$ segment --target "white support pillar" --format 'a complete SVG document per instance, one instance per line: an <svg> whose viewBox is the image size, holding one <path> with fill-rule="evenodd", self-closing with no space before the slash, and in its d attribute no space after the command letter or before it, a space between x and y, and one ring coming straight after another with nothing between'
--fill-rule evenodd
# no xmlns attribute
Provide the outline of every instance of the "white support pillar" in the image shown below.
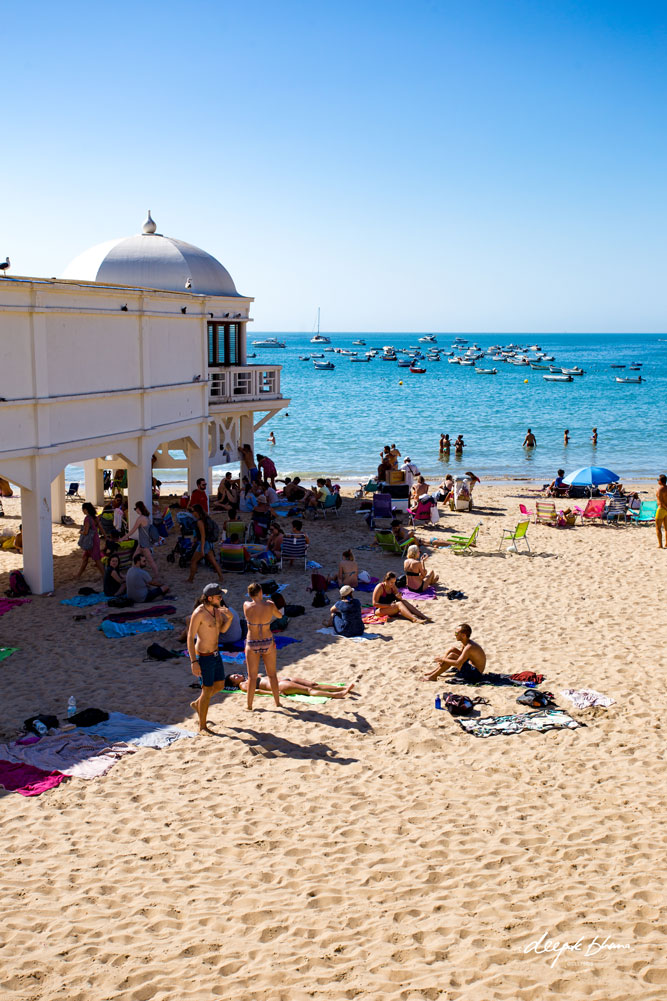
<svg viewBox="0 0 667 1001"><path fill-rule="evenodd" d="M188 478L188 491L191 495L196 486L196 482L200 477L209 482L209 475L208 456L209 452L208 441L208 423L204 422L198 425L197 430L192 436L197 445L188 444L187 448Z"/></svg>
<svg viewBox="0 0 667 1001"><path fill-rule="evenodd" d="M53 524L60 524L62 518L66 512L66 499L65 501L66 488L64 469L55 478L51 484L51 516Z"/></svg>
<svg viewBox="0 0 667 1001"><path fill-rule="evenodd" d="M139 446L139 460L136 465L128 464L128 508L130 522L134 521L134 507L137 501L142 501L150 512L152 508L152 468L151 463L152 451L142 440Z"/></svg>
<svg viewBox="0 0 667 1001"><path fill-rule="evenodd" d="M21 515L22 519L24 574L29 585L35 594L41 594L53 591L54 584L51 516L51 476L48 460L34 459L34 490L21 489Z"/></svg>
<svg viewBox="0 0 667 1001"><path fill-rule="evenodd" d="M83 462L85 482L85 496L87 501L101 507L104 503L103 470L98 468L97 458Z"/></svg>

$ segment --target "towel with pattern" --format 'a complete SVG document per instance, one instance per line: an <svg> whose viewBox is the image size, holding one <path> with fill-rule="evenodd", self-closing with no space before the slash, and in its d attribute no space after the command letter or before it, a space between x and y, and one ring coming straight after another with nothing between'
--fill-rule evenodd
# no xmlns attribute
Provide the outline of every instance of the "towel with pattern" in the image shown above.
<svg viewBox="0 0 667 1001"><path fill-rule="evenodd" d="M485 738L498 735L513 735L529 730L541 732L562 728L575 729L586 725L574 719L563 710L559 709L546 708L523 714L515 714L493 717L484 717L476 719L455 718L465 731L477 737Z"/></svg>
<svg viewBox="0 0 667 1001"><path fill-rule="evenodd" d="M118 623L105 620L101 622L99 628L107 638L117 638L130 636L142 633L173 630L173 625L163 618L157 618L155 619L143 619L138 621L125 623Z"/></svg>
<svg viewBox="0 0 667 1001"><path fill-rule="evenodd" d="M134 752L134 748L124 744L110 744L83 731L74 730L63 734L59 733L45 735L38 743L27 746L22 746L16 742L0 745L0 759L18 763L28 764L46 771L56 771L78 778L91 779L104 775L110 770L120 757Z"/></svg>
<svg viewBox="0 0 667 1001"><path fill-rule="evenodd" d="M583 709L593 707L605 707L615 704L615 700L610 697L591 689L583 689L579 690L571 689L561 690L561 695L571 701L576 708Z"/></svg>
<svg viewBox="0 0 667 1001"><path fill-rule="evenodd" d="M109 719L89 727L83 728L83 732L94 735L112 743L117 741L133 745L158 749L166 747L175 741L184 738L191 738L197 736L194 732L174 726L131 716L118 712L109 712Z"/></svg>
<svg viewBox="0 0 667 1001"><path fill-rule="evenodd" d="M25 796L35 796L59 785L67 777L56 771L48 771L26 764L0 760L0 786L9 791L13 791Z"/></svg>

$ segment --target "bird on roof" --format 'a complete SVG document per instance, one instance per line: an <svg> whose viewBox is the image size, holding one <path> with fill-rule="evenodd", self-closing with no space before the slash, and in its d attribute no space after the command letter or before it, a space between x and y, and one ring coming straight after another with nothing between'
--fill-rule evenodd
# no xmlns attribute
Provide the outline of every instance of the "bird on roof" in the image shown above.
<svg viewBox="0 0 667 1001"><path fill-rule="evenodd" d="M3 273L3 277L7 276L6 275L6 271L9 269L10 265L10 261L9 257L6 257L6 259L4 263L0 263L0 269Z"/></svg>
<svg viewBox="0 0 667 1001"><path fill-rule="evenodd" d="M190 277L188 277L185 283L185 288L187 289L191 289L192 285L192 281Z"/></svg>

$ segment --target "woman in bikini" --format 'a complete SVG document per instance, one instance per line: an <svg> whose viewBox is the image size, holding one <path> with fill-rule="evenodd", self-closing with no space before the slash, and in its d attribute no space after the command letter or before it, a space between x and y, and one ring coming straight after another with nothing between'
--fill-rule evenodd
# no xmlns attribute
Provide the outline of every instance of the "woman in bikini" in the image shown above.
<svg viewBox="0 0 667 1001"><path fill-rule="evenodd" d="M279 693L285 695L292 695L299 694L315 696L324 696L329 698L338 699L346 697L354 687L353 683L344 687L333 685L316 683L303 678L281 678L279 682ZM233 674L227 676L225 683L226 689L239 689L247 692L248 682L245 676L241 674ZM271 689L269 679L259 678L256 687L257 691L269 693Z"/></svg>
<svg viewBox="0 0 667 1001"><path fill-rule="evenodd" d="M339 564L337 576L334 578L339 587L347 585L355 589L358 585L358 565L354 557L353 551L349 549L343 552L341 561Z"/></svg>
<svg viewBox="0 0 667 1001"><path fill-rule="evenodd" d="M412 622L421 624L432 621L411 603L402 598L396 584L396 573L388 572L380 583L376 587L373 593L372 600L377 615L399 616L407 619Z"/></svg>
<svg viewBox="0 0 667 1001"><path fill-rule="evenodd" d="M251 600L244 604L244 612L248 627L245 649L248 672L247 695L247 709L252 711L260 660L264 662L274 700L276 706L280 706L278 681L276 673L276 648L274 638L270 627L273 620L282 618L282 613L271 600L265 598L260 584L254 583L248 586L248 594Z"/></svg>
<svg viewBox="0 0 667 1001"><path fill-rule="evenodd" d="M418 545L412 545L407 548L406 559L404 562L404 568L406 575L407 586L412 592L420 593L427 588L437 583L439 579L438 575L432 571L427 573L424 564L425 556L421 556Z"/></svg>

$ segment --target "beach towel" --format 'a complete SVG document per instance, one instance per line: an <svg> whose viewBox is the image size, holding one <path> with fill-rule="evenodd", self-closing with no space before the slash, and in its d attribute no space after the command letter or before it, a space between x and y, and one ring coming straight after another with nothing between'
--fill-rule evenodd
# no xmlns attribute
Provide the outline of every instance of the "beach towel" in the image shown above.
<svg viewBox="0 0 667 1001"><path fill-rule="evenodd" d="M574 689L561 690L561 695L571 701L576 708L583 709L593 707L607 707L615 703L615 700L595 690L587 689L576 690Z"/></svg>
<svg viewBox="0 0 667 1001"><path fill-rule="evenodd" d="M61 600L60 603L64 605L78 607L88 607L100 603L109 601L110 597L103 594L92 594L88 595L77 595L71 598Z"/></svg>
<svg viewBox="0 0 667 1001"><path fill-rule="evenodd" d="M37 796L51 788L58 786L67 777L56 771L49 772L30 765L0 760L0 785L9 791L14 791L24 796Z"/></svg>
<svg viewBox="0 0 667 1001"><path fill-rule="evenodd" d="M306 564L306 568L312 570L314 570L322 568L322 565L315 561L308 561Z"/></svg>
<svg viewBox="0 0 667 1001"><path fill-rule="evenodd" d="M189 738L197 736L193 731L182 729L178 727L131 716L118 712L110 712L107 720L85 728L83 732L102 738L110 743L121 742L133 745L158 749L163 748L182 738Z"/></svg>
<svg viewBox="0 0 667 1001"><path fill-rule="evenodd" d="M325 696L314 696L298 694L292 695L287 695L281 694L280 698L312 704L322 704L328 702L329 698ZM237 694L246 696L246 693L239 689L232 690L226 689L220 693L227 695ZM256 691L255 695L260 697L265 696L272 699L272 694L260 691Z"/></svg>
<svg viewBox="0 0 667 1001"><path fill-rule="evenodd" d="M31 765L49 772L56 771L78 778L91 779L105 775L122 756L134 752L134 748L124 744L111 745L101 739L81 730L75 730L63 734L45 735L38 743L23 747L17 743L0 745L0 759L16 763Z"/></svg>
<svg viewBox="0 0 667 1001"><path fill-rule="evenodd" d="M497 735L513 735L529 730L544 732L560 728L575 729L585 725L567 714L564 710L545 708L533 712L475 719L455 718L465 731L477 737L485 738Z"/></svg>
<svg viewBox="0 0 667 1001"><path fill-rule="evenodd" d="M544 676L535 674L531 672L522 672L516 675L510 675L491 672L480 673L475 667L466 664L457 670L451 677L447 677L447 682L451 684L464 684L472 686L490 685L499 686L517 686L526 688L535 687L544 680ZM533 676L531 680L526 676Z"/></svg>
<svg viewBox="0 0 667 1001"><path fill-rule="evenodd" d="M109 621L119 623L160 617L176 613L176 607L172 605L153 605L139 610L115 613L110 613L104 616L102 621Z"/></svg>
<svg viewBox="0 0 667 1001"><path fill-rule="evenodd" d="M120 623L110 622L105 620L101 622L99 628L107 638L116 638L125 637L142 633L173 630L173 625L163 618L155 619L143 619L139 621L127 623Z"/></svg>
<svg viewBox="0 0 667 1001"><path fill-rule="evenodd" d="M380 624L388 622L393 617L380 615L376 613L375 609L373 607L362 610L362 619L365 625L371 623Z"/></svg>
<svg viewBox="0 0 667 1001"><path fill-rule="evenodd" d="M345 639L349 639L357 642L361 641L379 639L384 638L379 634L365 632L363 636L347 637L337 633L333 627L326 627L317 630L317 633L323 634Z"/></svg>
<svg viewBox="0 0 667 1001"><path fill-rule="evenodd" d="M399 588L402 597L403 597L410 601L425 600L433 600L438 598L435 590L433 587L429 587L421 592L415 592L406 587L407 588Z"/></svg>
<svg viewBox="0 0 667 1001"><path fill-rule="evenodd" d="M17 599L15 598L0 598L0 616L4 615L14 607L30 601L30 598Z"/></svg>
<svg viewBox="0 0 667 1001"><path fill-rule="evenodd" d="M4 660L10 656L19 649L18 648L6 647L0 647L0 661Z"/></svg>
<svg viewBox="0 0 667 1001"><path fill-rule="evenodd" d="M379 583L379 578L371 577L369 582L366 582L359 580L356 586L355 590L366 592L372 592L377 584Z"/></svg>

